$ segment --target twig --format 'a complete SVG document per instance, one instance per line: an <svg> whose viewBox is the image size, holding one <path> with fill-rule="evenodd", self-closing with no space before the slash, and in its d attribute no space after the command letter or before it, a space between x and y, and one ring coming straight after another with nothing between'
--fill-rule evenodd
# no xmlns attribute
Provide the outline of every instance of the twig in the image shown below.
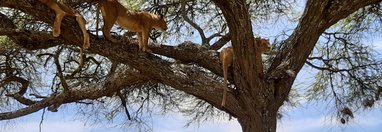
<svg viewBox="0 0 382 132"><path fill-rule="evenodd" d="M42 130L42 126L44 118L45 113L46 111L46 107L45 109L44 107L43 112L41 116L41 119L39 125L39 132L43 131Z"/></svg>
<svg viewBox="0 0 382 132"><path fill-rule="evenodd" d="M181 14L184 20L188 23L198 31L201 37L202 41L202 45L205 46L209 46L207 39L204 33L202 28L192 21L187 15L186 8L185 9L186 4L186 0L182 0L181 3Z"/></svg>
<svg viewBox="0 0 382 132"><path fill-rule="evenodd" d="M63 86L64 90L65 91L69 91L69 87L62 72L63 72L59 62L59 56L62 50L62 48L61 46L55 55L54 58L54 62L56 66L58 77L60 78L62 86Z"/></svg>
<svg viewBox="0 0 382 132"><path fill-rule="evenodd" d="M128 120L131 120L131 117L129 112L127 108L126 96L120 92L117 92L117 96L120 98L122 106L123 106L126 114L128 118Z"/></svg>

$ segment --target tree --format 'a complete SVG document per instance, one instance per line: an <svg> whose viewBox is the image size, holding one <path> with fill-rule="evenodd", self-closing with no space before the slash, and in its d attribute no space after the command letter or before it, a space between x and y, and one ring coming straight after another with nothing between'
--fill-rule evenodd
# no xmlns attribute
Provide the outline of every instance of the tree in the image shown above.
<svg viewBox="0 0 382 132"><path fill-rule="evenodd" d="M293 33L276 45L275 54L269 61L269 65L264 68L261 55L254 40L254 33L252 27L254 17L267 17L267 11L281 14L291 6L284 1L246 0L178 1L149 1L141 6L147 10L165 14L170 25L170 36L182 38L181 30L196 30L201 38L201 45L186 41L182 42L176 46L160 45L150 45L153 54L140 52L133 38L117 34L121 42L111 43L100 36L95 36L93 25L88 26L91 33L91 47L86 51L85 62L86 66L78 73L74 72L78 64L78 51L76 47L82 45L81 31L74 18L66 17L61 25L62 35L54 39L48 30L54 19L54 13L38 1L20 0L0 0L0 6L5 7L0 14L0 35L6 35L1 39L5 48L1 49L0 80L2 104L7 106L0 115L1 120L17 118L47 108L51 111L58 111L61 105L70 103L89 104L104 103L105 97L119 98L126 109L126 99L142 97L142 100L152 99L151 92L155 92L160 101L167 105L162 109L179 108L176 102L191 97L182 95L191 95L199 100L196 104L207 111L216 108L227 113L231 116L237 118L244 132L255 132L276 131L277 118L279 109L287 100L296 76L305 64L319 70L317 81L311 91L312 98L323 93L333 93L325 97L335 97L340 117L345 123L352 115L352 107L374 103L379 97L381 89L381 81L380 64L366 48L355 41L354 36L366 27L372 26L375 22L364 23L374 18L380 18L380 0L308 0L304 10ZM228 94L225 108L220 106L223 90L222 69L217 50L230 41L234 50L234 62L229 81L235 86ZM54 77L48 89L39 89L43 80L37 79L41 69L54 65ZM98 0L88 0L86 1L66 1L70 6L87 13L95 14L94 6ZM200 24L206 24L208 21L194 19L197 15L215 20L207 25L210 31L204 31ZM340 79L349 79L348 83L334 85L333 82ZM319 43L320 36L327 38L327 43ZM93 19L85 16L89 24L94 24ZM22 105L15 108L11 106L15 101ZM193 110L196 117L204 112ZM155 32L152 36L153 40L159 36ZM341 95L336 89L345 89ZM326 92L329 87L332 91ZM210 13L213 15L203 16Z"/></svg>

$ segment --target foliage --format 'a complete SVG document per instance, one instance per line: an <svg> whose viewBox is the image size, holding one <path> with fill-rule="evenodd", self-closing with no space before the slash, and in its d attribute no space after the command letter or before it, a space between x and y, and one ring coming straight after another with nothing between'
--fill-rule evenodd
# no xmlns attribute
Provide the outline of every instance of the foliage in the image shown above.
<svg viewBox="0 0 382 132"><path fill-rule="evenodd" d="M121 40L120 45L110 43L95 35L95 16L97 0L64 0L60 1L80 11L87 21L87 27L93 38L93 46L98 48L85 50L85 66L78 73L76 68L80 65L77 33L66 34L54 39L50 34L53 16L52 10L48 16L41 3L34 8L23 9L33 2L25 1L19 7L9 8L6 2L0 5L0 15L4 14L7 19L0 20L0 39L0 112L14 111L51 98L57 97L54 103L48 105L48 110L55 111L62 104L71 104L70 107L75 106L84 119L93 123L106 120L112 122L122 120L124 125L147 129L147 119L154 113L179 112L190 118L190 123L221 118L226 119L239 116L235 110L243 107L237 106L233 109L219 107L216 100L220 100L216 91L220 91L221 81L221 70L216 51L228 43L232 43L232 23L228 23L227 11L221 8L219 1L199 0L182 0L178 1L168 0L150 0L146 1L138 0L120 0L128 9L146 11L156 14L163 15L168 22L168 31L162 34L154 31L150 35L156 55L137 52L136 47L129 45L136 42L135 37L125 37L129 34L117 26L111 31ZM372 4L361 8L328 28L319 34L319 41L315 43L313 52L305 51L310 55L305 63L307 67L314 69L316 73L314 81L306 94L309 100L326 100L338 111L336 113L342 124L348 122L353 117L353 112L362 108L371 108L379 99L382 88L381 60L378 55L365 40L373 34L381 34L381 4ZM285 84L280 82L287 80L286 84L293 84L294 78L300 69L292 66L283 71L284 60L277 60L281 57L290 57L292 53L286 54L295 48L304 47L298 41L306 38L299 38L301 34L284 31L272 31L283 37L275 37L273 41L275 55L270 55L266 57L264 73L268 74L260 78L267 80L260 84L268 87L261 93L255 93L263 97L247 97L244 102L238 97L245 96L242 92L247 90L239 87L238 77L247 78L243 73L234 75L235 79L230 79L232 86L231 101L241 103L255 100L265 104L272 99L279 99L281 105L286 101L293 106L297 104L294 99L305 97L300 92L291 89L292 85L284 87L278 85ZM299 24L305 16L291 16L290 12L296 12L293 8L302 3L292 0L246 0L245 4L252 26L268 26L279 21L288 21L290 25ZM69 25L74 19L64 19L66 31L75 31L76 25ZM60 103L59 95L79 99ZM79 93L64 94L68 90L84 90ZM241 42L245 41L245 48L252 46L244 39L236 38ZM307 25L297 25L296 29L290 29L296 31ZM265 109L264 105L256 104L256 108ZM170 83L171 77L179 77L175 81ZM286 98L279 96L277 92L285 94ZM93 90L101 90L95 93L86 93ZM34 38L34 43L30 43L29 37ZM251 51L243 48L242 52ZM132 115L129 121L127 115ZM245 62L251 64L253 60ZM254 30L255 34L261 34ZM30 33L30 36L22 36ZM280 109L278 115L282 115ZM247 58L256 58L252 56ZM18 95L22 96L21 100Z"/></svg>

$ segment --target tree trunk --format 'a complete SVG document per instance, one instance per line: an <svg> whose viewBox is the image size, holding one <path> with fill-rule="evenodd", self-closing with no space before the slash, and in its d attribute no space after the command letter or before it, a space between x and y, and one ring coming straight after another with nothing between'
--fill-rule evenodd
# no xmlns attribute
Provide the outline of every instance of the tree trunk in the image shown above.
<svg viewBox="0 0 382 132"><path fill-rule="evenodd" d="M268 124L264 124L260 122L259 121L261 120L257 120L252 118L247 117L246 119L239 119L239 122L242 128L242 131L245 132L275 132L276 130L276 123L277 121L275 120L272 122ZM270 115L270 117L266 119L262 119L262 121L267 120L272 120L277 118L275 117L271 117Z"/></svg>
<svg viewBox="0 0 382 132"><path fill-rule="evenodd" d="M234 82L237 87L237 93L236 97L239 101L241 108L241 112L237 114L238 120L242 127L243 132L275 132L276 130L277 119L276 115L279 107L276 105L274 95L273 87L270 87L270 83L267 83L267 80L263 78L263 71L262 60L260 50L254 42L254 37L253 33L247 5L244 0L216 0L215 2L222 10L228 24L229 30L230 28L231 41L234 51L234 60L233 64Z"/></svg>
<svg viewBox="0 0 382 132"><path fill-rule="evenodd" d="M276 132L277 118L277 110L275 109L271 111L270 110L258 111L257 110L249 111L247 111L252 113L246 113L248 114L241 117L238 117L238 122L240 123L243 132Z"/></svg>

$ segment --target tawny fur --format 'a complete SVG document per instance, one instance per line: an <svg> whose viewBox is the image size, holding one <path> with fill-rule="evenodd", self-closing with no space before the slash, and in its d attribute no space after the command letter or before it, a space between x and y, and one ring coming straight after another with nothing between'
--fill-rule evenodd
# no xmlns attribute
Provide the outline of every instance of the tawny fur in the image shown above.
<svg viewBox="0 0 382 132"><path fill-rule="evenodd" d="M232 47L229 47L222 49L220 53L220 61L222 62L224 81L224 89L221 106L224 107L226 102L226 98L228 89L228 81L227 79L228 69L231 65L232 67L233 61L233 53L234 55L233 49ZM257 43L260 49L261 54L262 53L266 53L270 51L271 49L270 45L268 41L269 40L259 38L255 38L255 43Z"/></svg>
<svg viewBox="0 0 382 132"><path fill-rule="evenodd" d="M79 25L83 34L83 45L81 49L80 47L80 62L79 66L76 71L78 71L83 68L84 62L83 56L84 56L83 50L88 48L90 47L89 36L89 35L86 29L86 22L82 15L76 10L63 4L56 2L58 1L52 0L38 0L47 6L54 11L56 15L53 27L53 33L52 33L54 37L58 37L61 33L61 29L60 29L63 17L67 15L73 17L75 17L77 22Z"/></svg>
<svg viewBox="0 0 382 132"><path fill-rule="evenodd" d="M59 3L54 0L38 0L41 2L48 6L48 7L54 11L56 15L53 27L53 35L54 37L58 37L61 33L60 27L61 25L62 20L65 15L71 16L76 18L77 23L78 23L82 31L84 40L83 43L83 48L87 49L90 45L89 40L89 35L87 31L85 26L86 24L86 22L82 15L79 14L79 12L63 4Z"/></svg>
<svg viewBox="0 0 382 132"><path fill-rule="evenodd" d="M145 52L152 52L148 47L148 40L150 32L154 28L163 31L167 30L167 25L163 18L158 15L156 15L146 12L131 11L122 6L118 1L114 0L103 0L99 3L98 8L102 14L104 22L104 25L102 29L104 35L106 39L112 42L117 42L117 40L113 39L110 34L110 31L114 24L116 23L125 29L127 29L132 32L136 32L138 36L139 42L139 49ZM98 21L97 23L97 30L98 28ZM97 16L97 22L98 20L98 15ZM98 14L98 10L97 13Z"/></svg>

